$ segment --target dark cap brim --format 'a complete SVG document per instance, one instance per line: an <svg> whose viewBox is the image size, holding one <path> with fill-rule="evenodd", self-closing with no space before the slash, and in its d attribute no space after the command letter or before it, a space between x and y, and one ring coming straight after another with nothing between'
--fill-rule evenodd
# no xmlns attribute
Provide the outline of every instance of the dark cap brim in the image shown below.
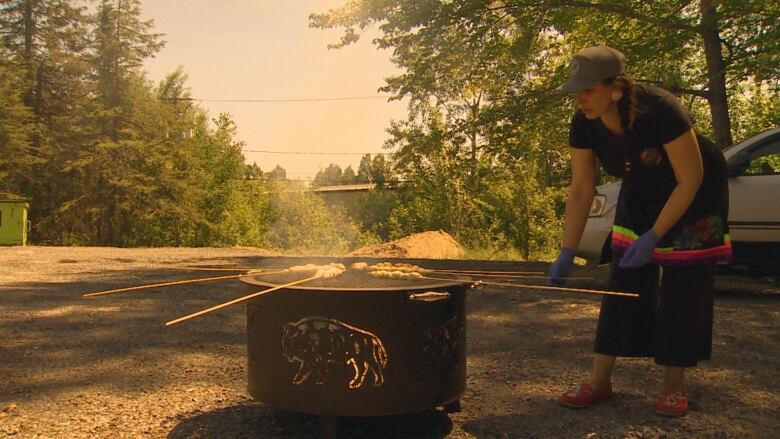
<svg viewBox="0 0 780 439"><path fill-rule="evenodd" d="M571 78L566 82L555 89L556 91L563 92L575 92L591 88L601 82L600 80L584 80L576 78Z"/></svg>

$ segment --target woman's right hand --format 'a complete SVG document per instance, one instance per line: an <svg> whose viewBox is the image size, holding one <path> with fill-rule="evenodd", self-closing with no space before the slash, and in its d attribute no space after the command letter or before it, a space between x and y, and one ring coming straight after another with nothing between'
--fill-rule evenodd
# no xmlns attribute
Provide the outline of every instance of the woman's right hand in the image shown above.
<svg viewBox="0 0 780 439"><path fill-rule="evenodd" d="M553 264L552 264L548 273L548 281L551 286L564 286L566 282L564 278L572 272L574 264L574 250L566 247L562 247L559 255Z"/></svg>

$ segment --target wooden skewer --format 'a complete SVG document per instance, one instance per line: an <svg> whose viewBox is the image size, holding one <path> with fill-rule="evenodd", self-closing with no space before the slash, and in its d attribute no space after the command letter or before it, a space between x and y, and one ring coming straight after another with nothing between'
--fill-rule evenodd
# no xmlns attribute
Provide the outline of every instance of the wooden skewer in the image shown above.
<svg viewBox="0 0 780 439"><path fill-rule="evenodd" d="M228 279L233 279L246 275L230 275L228 276L223 276L177 281L153 284L122 288L90 293L83 294L83 297L90 297L106 295L122 292L132 291L146 289L169 286L201 282L214 281Z"/></svg>
<svg viewBox="0 0 780 439"><path fill-rule="evenodd" d="M265 294L281 289L319 278L318 275L303 279L260 291L217 305L211 307L185 316L166 322L164 326L170 326L211 312L239 303L246 301L259 296Z"/></svg>
<svg viewBox="0 0 780 439"><path fill-rule="evenodd" d="M631 293L608 291L587 289L549 286L508 283L493 282L479 281L479 283L492 286L504 286L516 288L539 289L567 292L573 292L590 294L618 296L636 298L640 295L636 293ZM442 281L452 281L453 279L436 278L423 276L423 278Z"/></svg>
<svg viewBox="0 0 780 439"><path fill-rule="evenodd" d="M132 291L155 288L203 282L223 280L230 279L234 279L247 276L246 274L240 274L238 275L233 275L212 277L168 282L130 287L109 290L83 294L83 297L92 297L113 294L122 292ZM263 274L269 274L280 273L284 271L273 272L257 273L258 275Z"/></svg>
<svg viewBox="0 0 780 439"><path fill-rule="evenodd" d="M278 269L265 269L254 267L255 268L245 267L234 267L230 268L222 267L217 268L217 267L212 268L208 267L181 266L180 266L164 266L160 268L180 270L201 271L222 271L231 272L242 271L240 272L255 271L260 272L273 271Z"/></svg>

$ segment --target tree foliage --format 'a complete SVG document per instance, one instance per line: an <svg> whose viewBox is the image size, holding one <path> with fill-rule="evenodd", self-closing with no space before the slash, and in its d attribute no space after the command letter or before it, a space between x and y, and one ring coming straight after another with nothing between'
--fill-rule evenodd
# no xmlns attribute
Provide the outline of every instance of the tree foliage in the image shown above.
<svg viewBox="0 0 780 439"><path fill-rule="evenodd" d="M22 100L22 93L21 80L13 65L0 61L0 144L2 148L4 159L0 161L0 192L18 192L30 175L35 161L32 150L31 140L34 127L32 113ZM1 59L8 59L4 55Z"/></svg>
<svg viewBox="0 0 780 439"><path fill-rule="evenodd" d="M353 43L368 26L379 25L382 35L374 41L380 47L393 49L395 63L406 72L388 80L388 85L399 97L412 93L415 85L435 83L458 84L465 78L457 72L468 72L467 80L474 82L510 73L517 83L509 92L522 97L539 91L523 85L529 74L538 77L548 76L559 83L565 71L565 62L560 57L588 45L608 43L624 51L634 74L642 79L658 83L679 92L707 99L717 142L723 147L730 145L731 137L727 96L735 84L749 79L768 84L777 92L780 75L780 36L776 24L780 11L778 4L770 0L740 1L688 0L591 2L578 0L506 1L478 0L427 0L422 2L407 0L350 1L345 6L311 16L310 24L317 28L344 28L343 38L334 48ZM511 63L505 64L502 57L482 58L495 50L494 54L509 54ZM560 37L560 41L552 47L544 42L549 36ZM495 68L486 60L496 59L509 69ZM464 63L441 64L440 60L458 60L459 56Z"/></svg>
<svg viewBox="0 0 780 439"><path fill-rule="evenodd" d="M246 166L231 115L222 114L213 119L190 101L186 73L180 68L171 73L158 85L150 84L141 69L144 60L153 55L163 46L162 35L153 32L153 22L142 20L139 0L101 0L90 14L66 0L0 1L0 21L3 31L0 64L0 190L21 195L31 199L32 239L36 243L133 246L192 245L263 245L269 209L267 185L258 166Z"/></svg>
<svg viewBox="0 0 780 439"><path fill-rule="evenodd" d="M336 185L347 183L343 181L343 171L339 165L331 163L326 168L322 169L316 174L312 183L312 187Z"/></svg>
<svg viewBox="0 0 780 439"><path fill-rule="evenodd" d="M777 4L768 0L700 2L669 0L654 2L629 0L620 2L443 0L360 0L310 17L311 27L343 29L342 38L331 47L341 47L356 42L367 28L377 26L381 34L372 41L379 47L392 50L392 60L402 73L389 78L381 89L396 99L409 98L408 118L391 123L387 147L396 151L392 162L399 179L410 182L389 216L386 229L391 237L416 231L440 228L455 234L468 245L494 248L509 245L525 257L543 256L553 246L563 206L563 190L569 177L566 134L573 103L553 91L566 77L570 55L584 46L607 43L626 53L629 73L642 81L664 86L681 95L684 101L700 118L702 130L713 134L722 146L730 144L733 131L742 133L744 125L771 124L765 109L777 107L778 59ZM728 108L742 108L757 95L767 102L750 117L729 117ZM739 87L756 87L762 93L742 93Z"/></svg>
<svg viewBox="0 0 780 439"><path fill-rule="evenodd" d="M567 60L576 49L603 42L620 48L627 56L630 73L637 79L667 87L678 94L697 120L697 128L726 144L777 124L780 112L778 4L767 0L698 0L588 2L576 0L499 1L475 0L352 0L341 7L310 17L313 27L343 29L343 37L334 47L354 43L370 25L380 28L375 44L390 51L400 73L387 79L380 91L409 101L407 118L391 122L386 147L395 154L363 155L356 170L332 164L318 172L312 185L375 182L377 187L348 208L328 208L318 197L287 181L287 171L279 165L267 172L245 162L235 123L229 114L210 115L191 100L185 71L179 67L156 85L147 79L141 65L165 45L164 39L141 14L140 0L98 0L88 8L75 0L0 0L0 190L31 199L32 240L37 243L134 246L266 245L305 254L342 253L357 246L429 229L444 229L484 255L514 254L527 258L546 256L554 248L569 172L565 135L573 104L552 91L567 75Z"/></svg>

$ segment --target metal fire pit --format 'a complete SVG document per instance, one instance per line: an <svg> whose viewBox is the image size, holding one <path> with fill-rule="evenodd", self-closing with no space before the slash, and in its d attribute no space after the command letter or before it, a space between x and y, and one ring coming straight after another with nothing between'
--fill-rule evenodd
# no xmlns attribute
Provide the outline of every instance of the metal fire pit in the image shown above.
<svg viewBox="0 0 780 439"><path fill-rule="evenodd" d="M248 354L248 391L254 398L276 408L325 416L380 416L424 411L443 406L450 411L457 409L466 386L466 327L465 304L466 288L462 283L421 279L410 280L378 279L365 272L348 270L339 278L314 281L277 291L250 301L247 306ZM259 275L242 279L252 292L298 280L307 275L286 273L277 275Z"/></svg>

